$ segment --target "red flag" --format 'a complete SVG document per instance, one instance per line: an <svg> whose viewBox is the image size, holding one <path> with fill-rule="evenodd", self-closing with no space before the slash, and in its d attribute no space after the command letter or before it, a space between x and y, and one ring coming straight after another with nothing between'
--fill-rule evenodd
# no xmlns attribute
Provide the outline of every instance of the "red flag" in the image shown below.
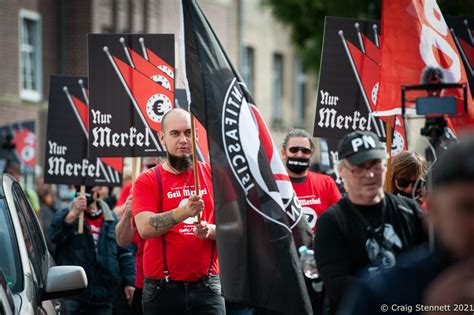
<svg viewBox="0 0 474 315"><path fill-rule="evenodd" d="M365 34L361 34L361 35L365 50L367 56L371 59L378 65L380 65L381 53L379 47L376 46Z"/></svg>
<svg viewBox="0 0 474 315"><path fill-rule="evenodd" d="M169 110L174 107L174 97L173 93L162 86L156 83L140 72L134 69L116 57L112 56L113 60L119 69L121 75L126 83L128 88L140 110L144 117L149 128L158 132L161 130L161 120L164 114Z"/></svg>
<svg viewBox="0 0 474 315"><path fill-rule="evenodd" d="M72 101L73 99L73 104L72 104L75 108L75 110L79 116L78 119L80 119L80 122L84 125L86 132L89 128L88 114L88 106L76 97L73 95L71 95Z"/></svg>
<svg viewBox="0 0 474 315"><path fill-rule="evenodd" d="M369 102L370 111L374 111L376 107L380 76L380 68L379 64L380 52L379 48L369 40L366 36L362 34L366 55L356 47L349 41L345 40L352 58L353 63L356 69L357 73L355 73L362 86L366 101ZM398 114L395 118L394 127L394 138L396 138L397 143L402 142L403 146L397 145L392 146L392 149L397 148L402 150L406 150L406 137L404 121ZM379 117L387 123L388 117ZM393 151L393 155L398 153L401 151Z"/></svg>
<svg viewBox="0 0 474 315"><path fill-rule="evenodd" d="M396 1L384 1L382 11L382 38L381 81L376 109L377 115L386 116L401 113L401 85L414 85L421 84L420 79L423 71L427 66L441 68L446 83L463 83L468 84L466 74L460 57L443 16L436 2L432 0L400 0ZM447 90L443 95L454 95L460 100L464 97L461 90ZM461 126L469 121L469 117L453 119L454 126ZM474 118L474 105L469 93L468 100L470 116ZM408 113L414 113L414 106L406 108Z"/></svg>
<svg viewBox="0 0 474 315"><path fill-rule="evenodd" d="M20 129L14 129L15 135L14 137L16 146L17 153L23 163L31 168L34 168L36 164L36 135L31 131L27 128L22 128Z"/></svg>
<svg viewBox="0 0 474 315"><path fill-rule="evenodd" d="M152 51L150 49L146 48L146 50L149 61L159 69L168 75L169 78L174 80L174 69L166 62Z"/></svg>
<svg viewBox="0 0 474 315"><path fill-rule="evenodd" d="M131 58L136 69L142 73L155 82L158 83L168 90L174 93L174 80L166 73L159 69L133 50L134 49L127 48L129 52Z"/></svg>
<svg viewBox="0 0 474 315"><path fill-rule="evenodd" d="M474 48L473 46L469 44L461 38L459 38L459 42L465 55L467 59L467 64L468 62L471 71L473 71L474 67Z"/></svg>

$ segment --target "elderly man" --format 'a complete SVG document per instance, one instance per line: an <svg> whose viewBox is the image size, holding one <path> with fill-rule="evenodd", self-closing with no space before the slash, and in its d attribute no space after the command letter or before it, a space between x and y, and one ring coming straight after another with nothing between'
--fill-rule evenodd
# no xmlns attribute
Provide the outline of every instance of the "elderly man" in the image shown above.
<svg viewBox="0 0 474 315"><path fill-rule="evenodd" d="M414 201L383 192L383 185L386 174L386 157L385 148L374 133L366 131L356 131L345 136L341 141L338 149L339 161L337 167L340 176L343 180L347 196L325 212L316 222L315 254L320 273L327 291L329 302L329 313L334 314L345 292L358 273L365 271L373 274L396 265L396 257L402 252L415 246L426 240L426 235L423 229L421 211Z"/></svg>
<svg viewBox="0 0 474 315"><path fill-rule="evenodd" d="M435 165L432 175L433 190L429 192L427 202L434 229L436 242L434 249L422 248L410 254L396 267L388 272L362 282L353 291L341 311L345 314L400 314L400 312L416 314L422 313L427 314L455 313L470 314L474 313L474 175L474 139L451 145Z"/></svg>

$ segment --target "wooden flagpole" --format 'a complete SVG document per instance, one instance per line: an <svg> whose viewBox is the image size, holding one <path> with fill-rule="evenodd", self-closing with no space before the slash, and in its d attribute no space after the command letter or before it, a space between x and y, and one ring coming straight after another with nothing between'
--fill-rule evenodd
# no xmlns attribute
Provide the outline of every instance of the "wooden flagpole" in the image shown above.
<svg viewBox="0 0 474 315"><path fill-rule="evenodd" d="M394 117L393 115L388 117L387 124L386 137L387 135L386 141L386 145L388 157L387 164L387 175L385 181L385 191L387 192L391 192L392 190L392 184L390 179L391 169L391 151L393 136L393 129Z"/></svg>
<svg viewBox="0 0 474 315"><path fill-rule="evenodd" d="M83 234L84 226L84 211L81 211L80 216L79 214L78 229L78 234ZM85 185L81 185L80 188L80 196L84 196L85 194Z"/></svg>
<svg viewBox="0 0 474 315"><path fill-rule="evenodd" d="M192 157L193 169L195 188L195 193L198 197L199 195L199 180L197 164L197 148L196 137L195 126L194 117L191 112L190 114L191 118L191 122L192 144ZM201 223L201 213L199 213L195 218L197 223Z"/></svg>
<svg viewBox="0 0 474 315"><path fill-rule="evenodd" d="M136 178L138 177L141 170L141 157L136 157L132 158L132 188L133 188Z"/></svg>

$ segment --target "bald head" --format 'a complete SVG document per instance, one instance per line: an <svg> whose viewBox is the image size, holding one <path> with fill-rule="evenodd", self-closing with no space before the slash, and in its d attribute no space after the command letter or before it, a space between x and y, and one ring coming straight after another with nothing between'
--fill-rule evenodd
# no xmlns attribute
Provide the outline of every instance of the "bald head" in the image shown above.
<svg viewBox="0 0 474 315"><path fill-rule="evenodd" d="M188 120L190 123L190 116L189 112L183 109L179 108L174 108L170 110L163 116L161 124L162 124L162 132L166 132L167 129L169 124L174 122L178 120Z"/></svg>

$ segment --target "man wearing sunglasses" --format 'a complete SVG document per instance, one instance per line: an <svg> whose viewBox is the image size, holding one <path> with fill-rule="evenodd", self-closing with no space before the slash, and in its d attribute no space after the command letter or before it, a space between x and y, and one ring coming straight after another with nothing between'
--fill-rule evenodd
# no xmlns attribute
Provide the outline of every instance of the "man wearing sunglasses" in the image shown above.
<svg viewBox="0 0 474 315"><path fill-rule="evenodd" d="M367 131L355 131L345 136L341 141L338 148L339 161L337 165L337 170L344 183L347 196L325 212L318 220L316 225L315 248L315 254L321 276L327 290L329 305L329 314L334 314L342 298L349 286L360 272L366 272L372 274L395 266L399 254L421 243L426 240L426 234L423 229L421 211L417 204L411 200L383 192L383 186L386 174L386 156L385 147L374 133Z"/></svg>
<svg viewBox="0 0 474 315"><path fill-rule="evenodd" d="M300 129L292 129L285 137L281 151L282 158L284 162L289 176L296 194L302 207L303 212L309 224L312 233L314 236L317 218L327 209L338 201L342 197L334 181L330 176L319 174L309 171L310 161L314 151L314 145L309 134L305 131ZM313 280L315 284L315 287L320 286L320 278L311 280L306 278L306 282L310 297L314 314L320 314L322 311L322 305L323 295L319 288L317 293L311 289Z"/></svg>
<svg viewBox="0 0 474 315"><path fill-rule="evenodd" d="M314 235L317 218L327 209L338 201L342 197L333 179L329 176L312 172L309 169L312 156L314 152L314 145L309 134L305 131L301 129L292 129L285 137L281 151L282 158L296 194L302 206L303 211Z"/></svg>

